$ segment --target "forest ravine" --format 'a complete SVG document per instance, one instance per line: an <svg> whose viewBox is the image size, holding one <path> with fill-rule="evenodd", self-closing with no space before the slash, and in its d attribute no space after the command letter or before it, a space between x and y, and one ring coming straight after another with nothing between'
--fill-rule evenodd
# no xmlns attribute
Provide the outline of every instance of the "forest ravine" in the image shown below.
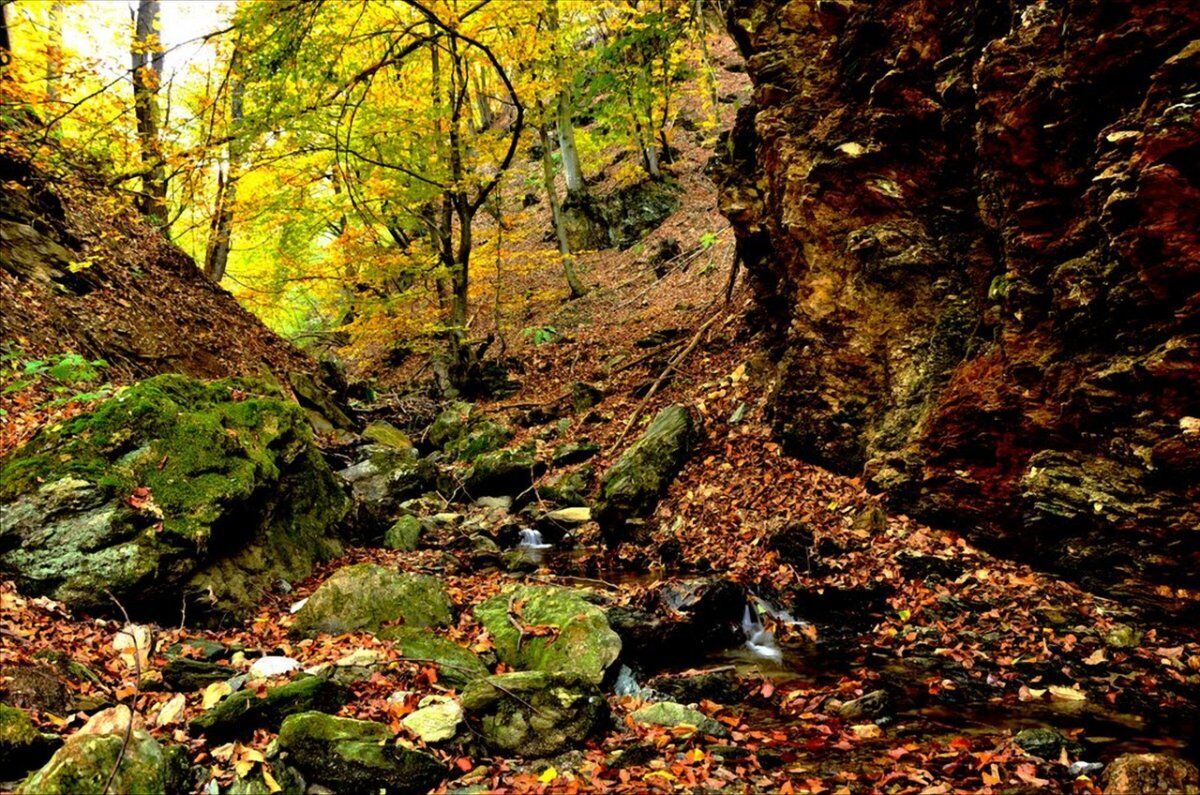
<svg viewBox="0 0 1200 795"><path fill-rule="evenodd" d="M371 0L191 3L14 0L0 9L0 793L905 792L1200 793L1200 640L1195 576L1200 416L1197 350L1200 15L1158 0L1115 4L820 0Z"/></svg>

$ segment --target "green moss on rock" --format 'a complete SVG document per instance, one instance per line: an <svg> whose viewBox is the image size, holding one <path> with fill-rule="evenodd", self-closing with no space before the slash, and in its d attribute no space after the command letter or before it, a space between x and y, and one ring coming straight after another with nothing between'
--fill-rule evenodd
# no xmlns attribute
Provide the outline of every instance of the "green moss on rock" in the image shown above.
<svg viewBox="0 0 1200 795"><path fill-rule="evenodd" d="M347 701L348 693L345 688L322 677L306 676L295 681L267 689L261 697L254 690L242 690L232 694L190 722L189 726L193 732L204 734L211 739L222 739L239 736L248 736L257 728L277 729L287 716L312 710L335 711Z"/></svg>
<svg viewBox="0 0 1200 795"><path fill-rule="evenodd" d="M278 580L305 577L316 562L341 550L329 532L345 511L345 499L315 447L304 411L258 382L232 380L204 382L175 374L140 381L100 404L95 410L48 428L0 462L0 547L11 550L0 556L0 567L14 571L23 587L82 608L109 608L108 590L135 612L178 604L181 590L200 592L219 609L245 614L262 590Z"/></svg>
<svg viewBox="0 0 1200 795"><path fill-rule="evenodd" d="M721 737L728 735L727 729L717 721L699 711L674 702L658 702L643 707L633 712L631 717L635 723L673 728L683 726L691 726L701 733Z"/></svg>
<svg viewBox="0 0 1200 795"><path fill-rule="evenodd" d="M78 733L70 737L42 768L30 776L16 791L22 795L97 795L103 793L111 775L112 779L107 791L114 793L169 793L182 791L186 766L180 756L165 749L144 730L135 728L123 753L124 733L100 734Z"/></svg>
<svg viewBox="0 0 1200 795"><path fill-rule="evenodd" d="M596 519L606 528L618 527L632 519L642 518L649 515L686 460L695 441L696 429L690 413L683 406L673 405L663 409L657 414L639 440L626 450L601 478L601 497L593 512Z"/></svg>
<svg viewBox="0 0 1200 795"><path fill-rule="evenodd" d="M494 597L476 606L475 615L493 637L497 655L503 662L520 669L574 674L589 682L600 683L607 669L620 655L621 640L609 625L603 610L585 600L581 591L551 586L538 587L521 587ZM523 637L514 625L509 608L519 614L518 620L525 625L553 626L558 630L553 636Z"/></svg>
<svg viewBox="0 0 1200 795"><path fill-rule="evenodd" d="M446 768L430 754L396 744L393 732L385 724L335 717L318 712L307 712L288 717L284 722L277 741L278 749L286 755L288 763L296 767L309 781L346 793L374 793L384 788L390 793L423 793L437 787L447 774Z"/></svg>
<svg viewBox="0 0 1200 795"><path fill-rule="evenodd" d="M469 718L490 748L500 753L531 757L550 756L579 745L606 726L609 718L609 707L603 695L595 685L576 676L532 671L494 675L474 682L463 692L462 705Z"/></svg>
<svg viewBox="0 0 1200 795"><path fill-rule="evenodd" d="M406 515L394 522L385 535L383 544L389 549L407 551L413 551L417 548L423 528L420 519L411 515Z"/></svg>
<svg viewBox="0 0 1200 795"><path fill-rule="evenodd" d="M460 687L489 674L488 669L481 659L473 652L424 628L402 626L398 627L385 627L379 634L380 639L393 640L406 658L432 661L436 664L440 681L446 684Z"/></svg>
<svg viewBox="0 0 1200 795"><path fill-rule="evenodd" d="M336 634L358 631L377 632L386 624L398 621L409 626L423 627L448 625L452 620L451 604L444 586L434 577L411 573L401 573L373 564L359 564L340 569L332 575L314 592L296 615L292 630L295 634L311 636L321 632Z"/></svg>

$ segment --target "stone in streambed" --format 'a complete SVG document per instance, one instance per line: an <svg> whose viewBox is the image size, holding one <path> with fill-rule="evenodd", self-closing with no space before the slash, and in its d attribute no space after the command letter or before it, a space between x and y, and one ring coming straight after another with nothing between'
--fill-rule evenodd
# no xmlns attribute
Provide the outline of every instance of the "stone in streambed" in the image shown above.
<svg viewBox="0 0 1200 795"><path fill-rule="evenodd" d="M418 709L403 718L401 722L404 727L412 732L424 742L431 744L453 739L463 718L463 708L453 699L445 696L431 695L422 698L418 705Z"/></svg>
<svg viewBox="0 0 1200 795"><path fill-rule="evenodd" d="M385 724L336 717L318 712L306 712L285 718L276 742L278 749L286 755L287 762L298 769L309 782L332 788L341 793L376 793L381 789L405 795L423 793L436 788L446 777L447 769L430 754L396 744L394 734Z"/></svg>
<svg viewBox="0 0 1200 795"><path fill-rule="evenodd" d="M340 634L357 631L378 632L384 624L399 621L406 625L419 627L448 625L452 620L451 605L444 586L436 578L425 575L398 572L373 564L357 564L340 569L328 578L310 597L296 615L291 630L293 634L312 637L318 633Z"/></svg>
<svg viewBox="0 0 1200 795"><path fill-rule="evenodd" d="M476 458L464 477L463 487L470 496L502 494L517 494L529 488L537 477L545 471L545 465L537 460L535 446L528 444L519 447L502 449L482 454Z"/></svg>
<svg viewBox="0 0 1200 795"><path fill-rule="evenodd" d="M631 714L633 721L637 723L673 728L681 726L693 726L699 733L720 737L728 736L728 731L723 725L703 713L674 702L662 701L642 707Z"/></svg>
<svg viewBox="0 0 1200 795"><path fill-rule="evenodd" d="M203 734L212 739L222 739L250 735L255 728L277 729L287 716L312 710L335 711L345 703L349 692L343 687L320 676L306 676L290 683L268 688L262 696L250 689L237 691L190 722L189 727L193 732Z"/></svg>
<svg viewBox="0 0 1200 795"><path fill-rule="evenodd" d="M214 682L227 680L238 672L230 667L211 662L181 657L170 658L161 671L163 683L171 690L186 692L199 690Z"/></svg>
<svg viewBox="0 0 1200 795"><path fill-rule="evenodd" d="M843 702L836 710L838 715L848 720L853 720L877 718L887 714L892 708L892 700L887 691L881 689L869 692L860 697Z"/></svg>
<svg viewBox="0 0 1200 795"><path fill-rule="evenodd" d="M608 724L609 708L604 696L595 685L576 676L535 671L524 671L490 676L472 683L462 694L462 707L488 746L499 753L533 757L551 756L581 744Z"/></svg>
<svg viewBox="0 0 1200 795"><path fill-rule="evenodd" d="M1105 770L1103 779L1106 793L1118 793L1122 795L1151 795L1157 793L1177 793L1181 795L1200 795L1200 769L1190 762L1162 754L1149 753L1145 754L1127 754L1117 757Z"/></svg>
<svg viewBox="0 0 1200 795"><path fill-rule="evenodd" d="M1052 761L1059 759L1063 750L1073 756L1077 756L1083 749L1081 745L1055 730L1047 728L1030 728L1019 731L1014 738L1014 742L1029 755Z"/></svg>
<svg viewBox="0 0 1200 795"><path fill-rule="evenodd" d="M496 653L502 661L518 669L575 674L592 683L598 683L621 652L621 639L611 628L603 611L583 598L586 592L552 586L520 587L493 597L476 606L475 615L493 637ZM552 627L556 631L544 636L521 635L513 621L529 627Z"/></svg>

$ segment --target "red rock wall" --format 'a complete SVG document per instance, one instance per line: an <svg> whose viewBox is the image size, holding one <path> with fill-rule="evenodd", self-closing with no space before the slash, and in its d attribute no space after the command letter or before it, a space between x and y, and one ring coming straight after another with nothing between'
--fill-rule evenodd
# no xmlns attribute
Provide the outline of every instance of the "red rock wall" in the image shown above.
<svg viewBox="0 0 1200 795"><path fill-rule="evenodd" d="M733 0L728 26L746 56L755 91L725 150L723 201L766 319L775 333L780 372L772 406L778 431L793 452L839 470L865 475L901 509L1113 585L1124 580L1146 593L1196 585L1200 546L1200 5L1176 0L1025 2L946 0Z"/></svg>

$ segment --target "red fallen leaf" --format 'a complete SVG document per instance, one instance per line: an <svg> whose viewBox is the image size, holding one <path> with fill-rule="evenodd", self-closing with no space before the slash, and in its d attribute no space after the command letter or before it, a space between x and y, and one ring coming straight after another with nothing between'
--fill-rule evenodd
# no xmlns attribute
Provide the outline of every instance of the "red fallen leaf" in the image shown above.
<svg viewBox="0 0 1200 795"><path fill-rule="evenodd" d="M138 511L151 501L152 497L149 487L140 486L135 488L128 499L128 505Z"/></svg>
<svg viewBox="0 0 1200 795"><path fill-rule="evenodd" d="M775 691L775 687L770 681L765 681L760 690L762 697L766 698L770 698Z"/></svg>
<svg viewBox="0 0 1200 795"><path fill-rule="evenodd" d="M469 772L473 767L473 761L468 757L460 757L455 760L455 764L458 769L463 772Z"/></svg>
<svg viewBox="0 0 1200 795"><path fill-rule="evenodd" d="M971 741L965 737L955 737L949 741L949 746L954 749L966 751L971 749L972 745Z"/></svg>

